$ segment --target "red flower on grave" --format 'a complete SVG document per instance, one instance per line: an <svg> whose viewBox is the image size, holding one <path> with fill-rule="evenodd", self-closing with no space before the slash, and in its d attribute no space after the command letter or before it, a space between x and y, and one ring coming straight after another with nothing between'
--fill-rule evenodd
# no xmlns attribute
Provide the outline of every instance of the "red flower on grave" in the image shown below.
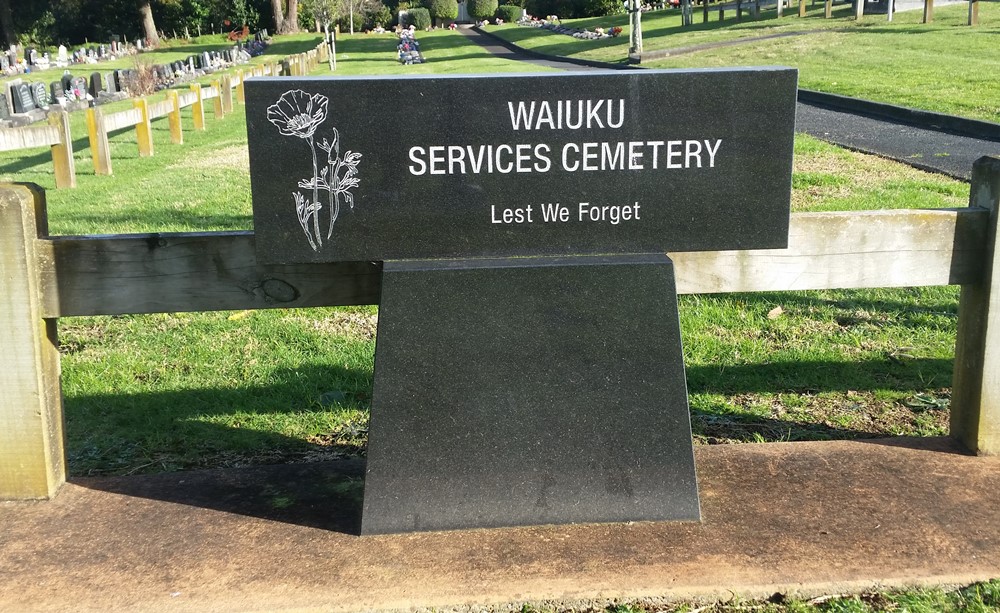
<svg viewBox="0 0 1000 613"><path fill-rule="evenodd" d="M320 94L311 95L301 90L293 90L284 93L276 103L268 107L267 114L267 119L277 127L282 135L299 137L305 139L311 138L320 124L326 119L328 110L328 98Z"/></svg>

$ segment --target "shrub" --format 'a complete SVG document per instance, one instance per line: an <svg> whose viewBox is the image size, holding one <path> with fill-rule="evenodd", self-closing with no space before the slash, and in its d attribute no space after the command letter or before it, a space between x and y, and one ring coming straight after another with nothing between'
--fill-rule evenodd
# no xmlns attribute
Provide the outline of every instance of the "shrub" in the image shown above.
<svg viewBox="0 0 1000 613"><path fill-rule="evenodd" d="M498 0L468 0L468 11L471 16L478 21L485 20L492 18L498 7Z"/></svg>
<svg viewBox="0 0 1000 613"><path fill-rule="evenodd" d="M505 4L498 7L496 11L496 16L506 22L516 22L520 19L522 12L522 8L518 6L509 4Z"/></svg>
<svg viewBox="0 0 1000 613"><path fill-rule="evenodd" d="M525 0L525 7L529 14L542 18L548 15L556 15L562 19L573 18L582 16L582 12L578 7L582 4L582 0Z"/></svg>
<svg viewBox="0 0 1000 613"><path fill-rule="evenodd" d="M454 21L458 16L458 4L457 0L424 0L424 6L429 12L431 18L443 21Z"/></svg>
<svg viewBox="0 0 1000 613"><path fill-rule="evenodd" d="M351 15L348 13L337 18L336 22L339 27L341 32L349 32L351 27L352 20ZM354 12L353 19L353 31L358 32L362 31L364 24L364 14L359 10Z"/></svg>
<svg viewBox="0 0 1000 613"><path fill-rule="evenodd" d="M389 9L389 8L383 5L373 12L370 16L372 26L376 27L380 26L384 28L389 26L389 25L392 20L392 14Z"/></svg>
<svg viewBox="0 0 1000 613"><path fill-rule="evenodd" d="M402 23L403 27L408 27L412 25L419 30L425 30L431 26L431 19L429 11L426 8L418 7L416 8L410 8L403 18Z"/></svg>
<svg viewBox="0 0 1000 613"><path fill-rule="evenodd" d="M589 17L613 15L625 14L625 6L621 0L586 0L583 3L583 13L582 17Z"/></svg>

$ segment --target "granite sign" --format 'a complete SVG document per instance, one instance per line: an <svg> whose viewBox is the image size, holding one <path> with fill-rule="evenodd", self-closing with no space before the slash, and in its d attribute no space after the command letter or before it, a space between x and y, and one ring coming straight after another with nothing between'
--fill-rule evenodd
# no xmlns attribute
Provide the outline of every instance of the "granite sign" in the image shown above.
<svg viewBox="0 0 1000 613"><path fill-rule="evenodd" d="M779 69L647 71L525 76L305 79L252 79L245 83L257 260L276 264L366 260L383 262L362 524L362 534L552 523L700 519L673 267L667 251L775 248L787 245L797 73ZM412 102L401 110L389 107L399 98Z"/></svg>
<svg viewBox="0 0 1000 613"><path fill-rule="evenodd" d="M246 86L252 188L259 256L265 263L448 257L494 257L783 247L787 239L796 71L777 68L744 70L649 71L521 76L399 78L253 79ZM413 101L401 111L378 111L399 99Z"/></svg>

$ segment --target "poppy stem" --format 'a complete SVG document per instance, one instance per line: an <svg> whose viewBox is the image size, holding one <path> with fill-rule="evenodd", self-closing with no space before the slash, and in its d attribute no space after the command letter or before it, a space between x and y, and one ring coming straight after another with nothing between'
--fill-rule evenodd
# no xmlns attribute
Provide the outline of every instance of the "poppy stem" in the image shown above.
<svg viewBox="0 0 1000 613"><path fill-rule="evenodd" d="M313 182L313 198L310 204L318 204L318 163L316 149L314 143L314 139L311 135L308 139L312 155L313 171L314 171ZM322 245L322 239L320 231L318 211L313 211L313 227L316 240L321 248Z"/></svg>

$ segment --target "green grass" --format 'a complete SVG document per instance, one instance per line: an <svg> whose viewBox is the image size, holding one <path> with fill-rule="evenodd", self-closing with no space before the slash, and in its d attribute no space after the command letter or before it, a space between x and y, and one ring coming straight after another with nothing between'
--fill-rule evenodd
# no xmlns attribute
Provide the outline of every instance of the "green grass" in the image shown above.
<svg viewBox="0 0 1000 613"><path fill-rule="evenodd" d="M803 20L790 10L779 20L773 10L763 12L760 20L745 19L737 24L733 10L725 22L719 23L713 9L710 22L703 25L699 9L695 13L695 26L682 29L678 10L647 12L643 18L644 52L741 39L751 41L740 45L701 50L642 64L649 68L693 68L730 66L785 65L799 68L801 87L991 121L1000 123L1000 62L994 50L1000 31L1000 2L980 2L981 25L975 29L964 25L967 15L966 4L937 8L932 24L920 24L921 11L899 12L889 24L883 16L871 15L856 23L850 15L850 6L838 5L832 20L823 19L821 6L811 9ZM490 30L520 46L547 54L621 63L627 58L628 29L626 16L567 20L565 24L589 29L619 25L627 29L619 38L596 41L581 40L543 30L508 24ZM807 32L803 35L752 42L754 38L789 32Z"/></svg>
<svg viewBox="0 0 1000 613"><path fill-rule="evenodd" d="M341 308L65 318L59 322L70 474L131 474L363 455L371 393L376 307ZM957 310L956 288L798 292L681 297L680 307L695 437L700 443L838 439L896 434L929 435L945 433ZM165 119L154 122L155 157L139 159L132 130L111 136L115 176L93 176L80 113L73 116L79 188L55 191L48 152L0 154L0 180L34 181L47 188L51 227L54 234L248 229L252 227L244 110L239 106L221 122L208 116L206 132L186 131L183 147L169 144ZM800 134L796 139L792 207L796 211L965 206L969 185L878 158L849 152ZM338 74L524 71L526 66L490 57L456 33L436 32L421 36L429 64L407 68L395 62L393 38L371 34L341 37ZM1000 581L950 591L925 589L830 598L817 603L729 601L705 610L728 612L996 611L1000 605ZM609 613L636 613L663 609L638 602L609 606ZM690 603L671 610L690 612Z"/></svg>

